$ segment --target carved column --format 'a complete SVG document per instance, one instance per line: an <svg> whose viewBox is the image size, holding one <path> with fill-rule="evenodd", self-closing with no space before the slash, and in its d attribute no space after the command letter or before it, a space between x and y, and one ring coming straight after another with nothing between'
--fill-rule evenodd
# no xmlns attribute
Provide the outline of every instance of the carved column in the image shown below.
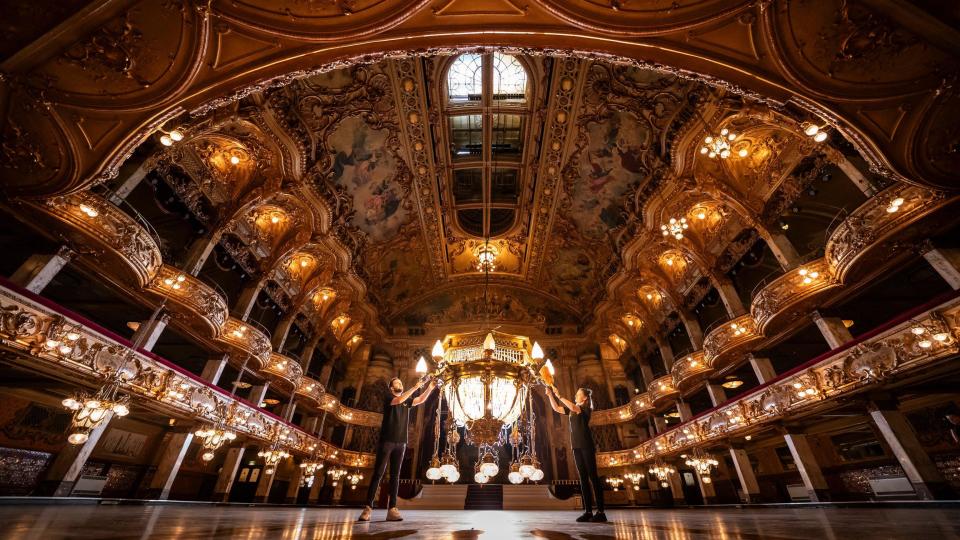
<svg viewBox="0 0 960 540"><path fill-rule="evenodd" d="M209 359L206 363L200 375L200 378L214 385L218 384L221 377L230 357L229 353Z"/></svg>
<svg viewBox="0 0 960 540"><path fill-rule="evenodd" d="M272 334L271 340L274 351L280 352L282 349L288 336L296 316L296 312L293 312L283 317L278 323Z"/></svg>
<svg viewBox="0 0 960 540"><path fill-rule="evenodd" d="M263 503L268 501L273 483L279 471L279 469L282 464L278 463L272 474L267 474L267 466L264 467L259 477L253 501L256 503Z"/></svg>
<svg viewBox="0 0 960 540"><path fill-rule="evenodd" d="M700 324L694 315L685 309L680 309L678 313L685 328L692 347L695 351L703 348L703 333ZM672 362L673 355L671 352L671 364Z"/></svg>
<svg viewBox="0 0 960 540"><path fill-rule="evenodd" d="M706 385L706 389L711 402L714 407L718 406L727 400L725 389L719 384L712 383L708 381Z"/></svg>
<svg viewBox="0 0 960 540"><path fill-rule="evenodd" d="M870 181L854 164L850 162L842 152L831 147L827 149L827 156L828 160L836 165L867 198L873 197L877 191Z"/></svg>
<svg viewBox="0 0 960 540"><path fill-rule="evenodd" d="M747 503L756 503L760 502L760 490L758 482L747 452L743 448L735 447L730 447L730 454L744 495Z"/></svg>
<svg viewBox="0 0 960 540"><path fill-rule="evenodd" d="M110 194L109 199L112 203L119 206L126 198L141 182L149 171L155 166L154 160L148 159L142 162L123 182L114 192Z"/></svg>
<svg viewBox="0 0 960 540"><path fill-rule="evenodd" d="M638 364L640 369L644 385L644 389L648 388L655 378L653 372L652 368L648 359L644 358L638 360Z"/></svg>
<svg viewBox="0 0 960 540"><path fill-rule="evenodd" d="M308 497L308 504L317 504L319 500L320 492L326 481L327 476L324 469L319 469L316 473L313 484L311 487Z"/></svg>
<svg viewBox="0 0 960 540"><path fill-rule="evenodd" d="M952 248L936 248L931 242L926 241L920 249L924 258L939 275L955 290L960 289L960 249Z"/></svg>
<svg viewBox="0 0 960 540"><path fill-rule="evenodd" d="M287 504L296 504L303 475L303 468L299 467L291 457L291 462L293 465L293 473L285 497L284 502Z"/></svg>
<svg viewBox="0 0 960 540"><path fill-rule="evenodd" d="M818 502L830 501L828 485L806 435L799 433L785 433L784 438L789 448L795 463L810 497L811 501Z"/></svg>
<svg viewBox="0 0 960 540"><path fill-rule="evenodd" d="M769 358L755 356L751 353L748 357L748 360L758 380L761 384L765 383L777 377L776 373Z"/></svg>
<svg viewBox="0 0 960 540"><path fill-rule="evenodd" d="M163 311L154 319L141 322L138 328L130 340L135 343L139 341L141 350L151 351L156 344L159 338L169 323L171 316L168 312Z"/></svg>
<svg viewBox="0 0 960 540"><path fill-rule="evenodd" d="M35 254L28 258L13 274L10 278L11 281L38 295L72 259L77 254L65 246L61 246L55 254Z"/></svg>
<svg viewBox="0 0 960 540"><path fill-rule="evenodd" d="M766 231L761 233L768 247L780 265L782 269L786 272L795 268L801 264L801 258L795 247L785 234L777 232Z"/></svg>
<svg viewBox="0 0 960 540"><path fill-rule="evenodd" d="M831 348L835 349L854 339L850 332L843 323L842 319L835 317L824 317L819 311L815 311L810 315L813 321Z"/></svg>
<svg viewBox="0 0 960 540"><path fill-rule="evenodd" d="M231 315L244 321L246 321L255 304L257 298L265 283L264 278L246 286L241 292L237 299L236 303L231 311Z"/></svg>
<svg viewBox="0 0 960 540"><path fill-rule="evenodd" d="M301 355L301 361L304 374L307 374L312 362L315 351L320 339L322 338L322 333L318 331L310 339L307 343Z"/></svg>
<svg viewBox="0 0 960 540"><path fill-rule="evenodd" d="M936 465L923 448L906 416L892 402L872 402L869 409L870 417L891 449L919 497L924 500L945 499L953 498L952 490L941 474Z"/></svg>
<svg viewBox="0 0 960 540"><path fill-rule="evenodd" d="M677 472L668 475L668 482L670 491L675 505L683 505L687 504L683 490L682 481L679 470Z"/></svg>
<svg viewBox="0 0 960 540"><path fill-rule="evenodd" d="M229 501L230 493L245 452L245 446L232 447L228 449L225 460L219 473L217 482L215 486L213 499L214 501L225 502Z"/></svg>
<svg viewBox="0 0 960 540"><path fill-rule="evenodd" d="M170 491L194 436L192 431L185 432L174 432L167 438L158 463L156 472L152 478L146 495L147 499L165 500L169 498Z"/></svg>
<svg viewBox="0 0 960 540"><path fill-rule="evenodd" d="M264 384L252 387L248 395L248 401L256 406L260 406L266 396L270 383L265 381Z"/></svg>
<svg viewBox="0 0 960 540"><path fill-rule="evenodd" d="M105 416L101 424L89 433L87 441L79 445L66 445L57 455L45 474L44 480L40 482L35 491L35 495L46 496L64 497L70 495L80 475L85 464L97 445L101 437L108 427L113 417L113 412L109 411Z"/></svg>
<svg viewBox="0 0 960 540"><path fill-rule="evenodd" d="M680 416L681 421L684 422L688 421L693 418L693 414L689 403L685 402L679 399L676 403L676 408Z"/></svg>
<svg viewBox="0 0 960 540"><path fill-rule="evenodd" d="M717 503L717 499L716 490L714 485L709 477L702 476L701 474L694 469L694 473L698 482L699 488L705 504L708 505ZM705 482L705 478L709 480Z"/></svg>
<svg viewBox="0 0 960 540"><path fill-rule="evenodd" d="M715 277L713 281L715 287L725 307L729 317L732 319L748 313L742 302L734 284L729 278L722 276L720 277Z"/></svg>
<svg viewBox="0 0 960 540"><path fill-rule="evenodd" d="M220 240L221 231L217 230L194 240L189 247L184 260L183 269L185 272L195 276L199 274L210 255Z"/></svg>
<svg viewBox="0 0 960 540"><path fill-rule="evenodd" d="M671 371L674 360L674 356L672 348L667 340L658 332L654 336L655 341L661 354L662 360L666 370L666 373L670 373Z"/></svg>

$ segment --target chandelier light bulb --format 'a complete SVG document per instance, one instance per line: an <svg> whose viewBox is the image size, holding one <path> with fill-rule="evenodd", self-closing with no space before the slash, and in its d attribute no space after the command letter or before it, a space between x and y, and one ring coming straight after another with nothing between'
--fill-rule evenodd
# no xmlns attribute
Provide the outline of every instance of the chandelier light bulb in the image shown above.
<svg viewBox="0 0 960 540"><path fill-rule="evenodd" d="M181 141L184 137L183 132L178 129L173 129L169 134L170 140L171 138L174 142L178 142Z"/></svg>
<svg viewBox="0 0 960 540"><path fill-rule="evenodd" d="M418 360L415 368L415 372L421 374L425 374L427 371L427 366L425 358L422 355Z"/></svg>
<svg viewBox="0 0 960 540"><path fill-rule="evenodd" d="M496 343L494 338L492 332L488 332L488 333L484 340L483 345L483 349L486 351L496 351Z"/></svg>
<svg viewBox="0 0 960 540"><path fill-rule="evenodd" d="M542 480L544 478L545 474L543 470L539 468L538 468L531 474L530 479L531 481L538 482Z"/></svg>
<svg viewBox="0 0 960 540"><path fill-rule="evenodd" d="M555 375L555 368L551 360L547 358L545 365L545 366L547 370L551 376Z"/></svg>
<svg viewBox="0 0 960 540"><path fill-rule="evenodd" d="M499 467L495 461L494 456L488 452L483 455L479 468L479 472L488 477L493 477L497 475L499 471Z"/></svg>
<svg viewBox="0 0 960 540"><path fill-rule="evenodd" d="M544 353L538 342L534 342L531 353L531 357L535 360L542 360L544 357Z"/></svg>
<svg viewBox="0 0 960 540"><path fill-rule="evenodd" d="M822 142L826 140L828 135L825 131L822 131L818 133L813 137L814 141L818 142Z"/></svg>
<svg viewBox="0 0 960 540"><path fill-rule="evenodd" d="M229 159L229 160L232 165L236 165L240 163L240 159L237 155L232 155Z"/></svg>
<svg viewBox="0 0 960 540"><path fill-rule="evenodd" d="M458 470L454 469L451 473L445 476L446 480L451 484L456 483L460 478L460 473Z"/></svg>
<svg viewBox="0 0 960 540"><path fill-rule="evenodd" d="M204 452L201 456L201 459L206 462L212 461L215 456L215 452L209 450Z"/></svg>
<svg viewBox="0 0 960 540"><path fill-rule="evenodd" d="M168 135L165 134L160 137L160 141L162 145L167 146L172 146L174 142L172 138Z"/></svg>
<svg viewBox="0 0 960 540"><path fill-rule="evenodd" d="M819 126L813 123L808 123L804 128L804 133L808 136L814 137L820 130Z"/></svg>
<svg viewBox="0 0 960 540"><path fill-rule="evenodd" d="M67 439L70 444L77 445L85 443L88 439L88 434L80 432L76 432L69 435Z"/></svg>
<svg viewBox="0 0 960 540"><path fill-rule="evenodd" d="M439 340L437 340L434 345L432 349L432 353L431 353L434 358L442 358L444 355L444 348L442 342Z"/></svg>

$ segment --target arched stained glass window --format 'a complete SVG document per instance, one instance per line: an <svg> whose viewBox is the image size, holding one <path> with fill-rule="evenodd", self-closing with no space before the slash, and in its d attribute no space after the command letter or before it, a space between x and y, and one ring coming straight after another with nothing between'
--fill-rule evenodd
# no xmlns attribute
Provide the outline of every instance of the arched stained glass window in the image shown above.
<svg viewBox="0 0 960 540"><path fill-rule="evenodd" d="M527 73L518 59L513 56L496 52L493 56L493 101L506 101L521 102L525 101L527 84Z"/></svg>
<svg viewBox="0 0 960 540"><path fill-rule="evenodd" d="M481 54L466 53L459 56L450 67L447 76L448 99L452 102L480 101L482 95L483 81L483 58Z"/></svg>

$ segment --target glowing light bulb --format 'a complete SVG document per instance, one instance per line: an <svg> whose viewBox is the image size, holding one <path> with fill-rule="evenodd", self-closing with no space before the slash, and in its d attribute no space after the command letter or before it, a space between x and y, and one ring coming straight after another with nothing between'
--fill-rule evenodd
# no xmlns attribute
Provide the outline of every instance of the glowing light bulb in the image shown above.
<svg viewBox="0 0 960 540"><path fill-rule="evenodd" d="M434 358L442 358L444 354L444 348L442 342L439 340L437 340L434 345L432 349L432 353L431 353Z"/></svg>
<svg viewBox="0 0 960 540"><path fill-rule="evenodd" d="M418 361L415 368L415 373L425 374L427 371L427 366L425 358L421 356Z"/></svg>
<svg viewBox="0 0 960 540"><path fill-rule="evenodd" d="M540 360L544 358L544 353L538 342L534 342L531 353L531 357L535 360Z"/></svg>

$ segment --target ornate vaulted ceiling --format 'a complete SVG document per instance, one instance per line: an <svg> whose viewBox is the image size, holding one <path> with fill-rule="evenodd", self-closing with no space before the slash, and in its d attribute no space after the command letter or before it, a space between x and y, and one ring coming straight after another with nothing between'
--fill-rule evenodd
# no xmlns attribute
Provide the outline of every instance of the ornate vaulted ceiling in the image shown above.
<svg viewBox="0 0 960 540"><path fill-rule="evenodd" d="M85 9L61 32L21 23L22 35L8 35L2 82L3 138L0 174L9 195L48 196L104 184L123 167L149 169L183 202L199 235L214 234L244 275L270 281L267 290L276 303L327 320L345 315L339 333L395 333L444 321L499 320L602 336L632 331L625 316L649 329L676 326L667 314L686 316L715 288L731 318L744 310L744 300L728 287L730 271L761 236L784 269L795 266L809 246L784 243L782 219L819 174L857 152L861 171L871 167L893 180L954 187L956 166L956 32L921 9L846 0L816 3L752 1L628 2L475 0L327 2L142 2L100 10ZM698 153L704 136L723 128L739 134L734 151L749 146L746 156L717 161ZM451 89L448 71L464 53L475 76L468 90ZM804 120L831 126L831 140L821 146L802 134ZM157 144L159 130L183 127L187 140L166 150ZM504 62L521 67L523 88L502 90ZM685 218L690 225L683 242L661 235L660 226ZM478 271L479 255L492 253L495 272ZM15 15L26 20L39 5L20 4Z"/></svg>
<svg viewBox="0 0 960 540"><path fill-rule="evenodd" d="M495 270L488 276L499 318L551 325L581 325L591 319L593 310L604 294L604 282L621 268L619 251L640 227L643 204L669 171L672 145L679 131L693 120L692 107L711 93L704 85L660 72L585 59L516 55L527 73L526 103L519 107L492 105L496 119L516 110L525 114L519 156L478 158L474 169L461 168L447 124L459 109L447 107L448 70L456 55L404 58L354 66L307 77L245 100L238 110L262 121L274 138L289 142L289 171L301 170L302 180L286 180L312 189L330 211L333 235L353 252L352 270L365 281L368 297L386 326L419 326L443 318L486 317L486 309L472 301L488 277L476 267L477 250L488 244L495 249ZM514 168L509 185L513 215L506 228L472 230L465 226L458 202L464 201L463 171L479 171L497 159ZM479 211L508 199L495 195L479 196ZM236 187L234 197L243 198L243 188Z"/></svg>

